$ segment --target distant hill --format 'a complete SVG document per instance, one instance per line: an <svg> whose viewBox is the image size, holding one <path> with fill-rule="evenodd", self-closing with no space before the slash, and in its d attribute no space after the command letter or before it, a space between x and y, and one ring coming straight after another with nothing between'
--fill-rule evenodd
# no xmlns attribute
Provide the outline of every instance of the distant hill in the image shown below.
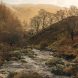
<svg viewBox="0 0 78 78"><path fill-rule="evenodd" d="M38 14L38 12L40 9L44 9L49 12L54 13L58 10L61 9L60 7L52 5L42 4L38 5L32 4L21 4L19 5L15 5L11 6L12 10L14 10L16 14L22 22L25 21L29 22L31 18Z"/></svg>
<svg viewBox="0 0 78 78"><path fill-rule="evenodd" d="M12 11L14 15L18 17L22 24L27 23L29 23L32 17L36 16L41 8L42 9L43 9L47 11L48 12L55 13L59 10L63 8L58 6L53 5L43 4L37 4L39 5L33 4L25 4L11 5L7 4L7 5ZM28 31L30 28L30 26L24 26L24 29Z"/></svg>

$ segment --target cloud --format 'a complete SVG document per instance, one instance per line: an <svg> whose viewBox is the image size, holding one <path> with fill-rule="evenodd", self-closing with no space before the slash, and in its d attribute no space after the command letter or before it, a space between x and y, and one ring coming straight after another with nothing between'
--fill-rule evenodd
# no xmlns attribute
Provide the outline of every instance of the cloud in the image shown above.
<svg viewBox="0 0 78 78"><path fill-rule="evenodd" d="M77 6L78 6L78 0L56 0L58 1L58 5L64 6L68 7L72 5Z"/></svg>
<svg viewBox="0 0 78 78"><path fill-rule="evenodd" d="M18 4L24 2L26 0L3 0L3 2L14 4Z"/></svg>

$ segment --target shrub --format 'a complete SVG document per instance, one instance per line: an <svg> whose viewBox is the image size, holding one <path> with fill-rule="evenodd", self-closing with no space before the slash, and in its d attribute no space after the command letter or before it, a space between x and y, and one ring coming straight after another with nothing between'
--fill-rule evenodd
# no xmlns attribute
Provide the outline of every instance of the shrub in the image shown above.
<svg viewBox="0 0 78 78"><path fill-rule="evenodd" d="M4 62L4 58L0 56L0 65L1 67Z"/></svg>
<svg viewBox="0 0 78 78"><path fill-rule="evenodd" d="M47 43L44 42L40 44L40 49L44 49L48 46Z"/></svg>
<svg viewBox="0 0 78 78"><path fill-rule="evenodd" d="M27 48L27 49L23 51L23 53L31 58L33 58L37 55L34 53L34 50L33 52L31 48Z"/></svg>
<svg viewBox="0 0 78 78"><path fill-rule="evenodd" d="M73 62L78 63L78 57L76 57L73 61Z"/></svg>
<svg viewBox="0 0 78 78"><path fill-rule="evenodd" d="M5 44L4 46L4 44L0 44L0 58L5 60L10 59L9 53L10 54L11 47Z"/></svg>
<svg viewBox="0 0 78 78"><path fill-rule="evenodd" d="M10 51L9 57L10 55L10 59L7 60L18 60L22 58L21 56L21 52L17 51L12 51L11 53Z"/></svg>
<svg viewBox="0 0 78 78"><path fill-rule="evenodd" d="M51 67L54 66L58 64L63 64L64 66L64 61L63 63L61 58L53 57L47 60L49 61L46 62L46 66L47 65Z"/></svg>
<svg viewBox="0 0 78 78"><path fill-rule="evenodd" d="M8 77L9 78L43 78L41 75L36 72L21 72L19 73L10 73Z"/></svg>

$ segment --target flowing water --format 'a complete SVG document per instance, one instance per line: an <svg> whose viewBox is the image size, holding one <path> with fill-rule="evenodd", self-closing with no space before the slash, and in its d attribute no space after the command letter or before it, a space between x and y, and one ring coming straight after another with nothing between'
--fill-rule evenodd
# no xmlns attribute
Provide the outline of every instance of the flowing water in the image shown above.
<svg viewBox="0 0 78 78"><path fill-rule="evenodd" d="M26 70L32 70L40 74L46 78L71 78L73 77L61 76L57 76L51 73L50 68L49 70L48 66L45 65L45 63L48 58L52 58L54 56L50 55L50 52L48 51L41 51L36 49L32 49L32 52L33 50L36 55L36 57L34 58L30 58L29 56L22 54L23 60L25 62L23 62L20 60L16 61L12 61L6 62L4 64L0 69L0 76L4 78L8 78L7 77L10 72L19 72L24 70L28 71Z"/></svg>

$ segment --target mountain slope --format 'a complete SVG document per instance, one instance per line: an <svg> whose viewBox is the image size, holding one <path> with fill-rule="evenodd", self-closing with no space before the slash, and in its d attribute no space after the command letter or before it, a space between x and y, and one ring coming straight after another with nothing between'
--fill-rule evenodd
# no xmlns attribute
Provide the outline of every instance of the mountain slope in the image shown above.
<svg viewBox="0 0 78 78"><path fill-rule="evenodd" d="M68 29L70 25L71 28L74 25L75 21L78 21L78 17L75 17L75 16L69 17L57 23L56 23L45 29L46 30L40 31L39 33L30 38L29 43L33 44L33 45L37 45L38 46L39 45L39 46L45 46L46 47L46 46L49 46L55 44L55 45L58 44L58 47L60 47L59 44L63 44L63 43L59 42L62 41L63 42L62 40L66 41L66 42L64 42L64 46L66 44L66 45L71 45L72 44L72 41L70 37L70 32L69 31L70 29ZM78 30L78 27L75 28ZM78 41L76 42L77 43ZM68 37L69 36L69 37ZM67 41L68 41L68 42ZM66 42L67 42L67 43Z"/></svg>

